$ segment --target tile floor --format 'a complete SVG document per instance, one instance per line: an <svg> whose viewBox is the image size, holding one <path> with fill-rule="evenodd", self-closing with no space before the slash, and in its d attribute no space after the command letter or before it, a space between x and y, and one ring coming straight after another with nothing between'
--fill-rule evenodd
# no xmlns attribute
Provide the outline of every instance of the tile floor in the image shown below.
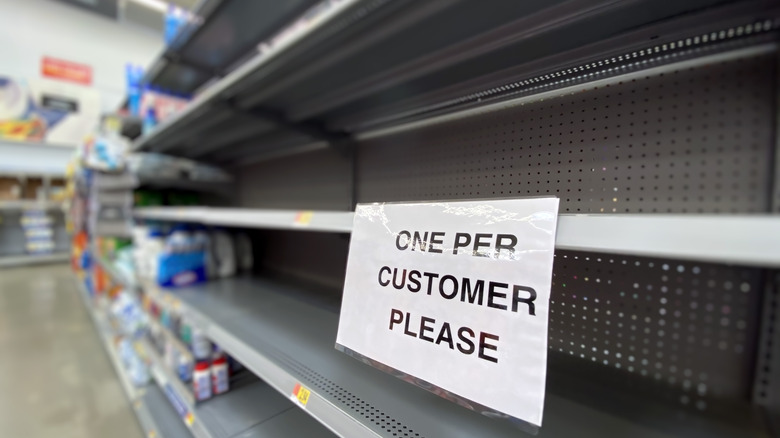
<svg viewBox="0 0 780 438"><path fill-rule="evenodd" d="M81 299L69 267L63 263L31 267L0 269L0 435L7 437L42 438L105 438L142 438L143 434Z"/></svg>

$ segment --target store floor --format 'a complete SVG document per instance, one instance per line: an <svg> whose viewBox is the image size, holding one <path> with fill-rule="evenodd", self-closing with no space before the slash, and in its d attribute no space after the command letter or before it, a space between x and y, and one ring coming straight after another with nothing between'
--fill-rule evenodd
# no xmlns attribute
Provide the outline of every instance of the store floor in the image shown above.
<svg viewBox="0 0 780 438"><path fill-rule="evenodd" d="M0 269L0 436L34 438L91 438L142 438L143 434L80 297L71 272L65 264L7 269Z"/></svg>

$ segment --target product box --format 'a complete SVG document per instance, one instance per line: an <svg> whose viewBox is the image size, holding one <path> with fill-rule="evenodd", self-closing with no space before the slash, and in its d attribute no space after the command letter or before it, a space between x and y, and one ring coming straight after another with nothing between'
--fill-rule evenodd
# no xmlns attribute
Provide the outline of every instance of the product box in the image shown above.
<svg viewBox="0 0 780 438"><path fill-rule="evenodd" d="M87 134L97 127L100 119L101 104L99 92L92 88L51 79L24 79L0 76L0 139L44 142L55 145L78 145Z"/></svg>

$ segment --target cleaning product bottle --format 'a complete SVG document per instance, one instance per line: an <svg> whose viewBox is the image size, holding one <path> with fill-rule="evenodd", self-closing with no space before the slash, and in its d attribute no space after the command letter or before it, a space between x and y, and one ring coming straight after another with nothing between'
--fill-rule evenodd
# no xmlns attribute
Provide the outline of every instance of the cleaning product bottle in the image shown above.
<svg viewBox="0 0 780 438"><path fill-rule="evenodd" d="M191 358L184 354L180 354L178 358L177 374L182 382L189 382L193 377L193 363Z"/></svg>
<svg viewBox="0 0 780 438"><path fill-rule="evenodd" d="M228 367L226 359L224 355L220 354L213 359L211 368L213 388L213 394L216 395L221 394L228 391L229 389Z"/></svg>
<svg viewBox="0 0 780 438"><path fill-rule="evenodd" d="M147 110L143 120L142 129L142 134L147 135L153 131L157 124L156 109L151 105Z"/></svg>
<svg viewBox="0 0 780 438"><path fill-rule="evenodd" d="M193 355L196 360L205 360L210 358L212 350L212 345L202 330L192 327L191 330L191 340L192 342L191 347Z"/></svg>
<svg viewBox="0 0 780 438"><path fill-rule="evenodd" d="M217 230L212 235L212 250L217 266L217 274L219 278L225 278L235 275L236 269L236 254L233 239L229 232L225 230Z"/></svg>
<svg viewBox="0 0 780 438"><path fill-rule="evenodd" d="M209 399L212 395L212 390L210 366L209 361L200 361L196 363L192 377L193 381L193 390L196 401L203 401Z"/></svg>

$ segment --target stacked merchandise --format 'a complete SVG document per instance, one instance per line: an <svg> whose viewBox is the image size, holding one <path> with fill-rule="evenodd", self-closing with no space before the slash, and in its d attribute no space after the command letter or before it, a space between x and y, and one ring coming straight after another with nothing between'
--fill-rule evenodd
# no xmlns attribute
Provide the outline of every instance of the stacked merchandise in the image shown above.
<svg viewBox="0 0 780 438"><path fill-rule="evenodd" d="M49 254L53 253L55 248L54 237L54 233L52 225L52 219L47 213L45 209L39 208L27 208L22 211L20 222L23 229L26 241L25 246L27 253L32 255Z"/></svg>
<svg viewBox="0 0 780 438"><path fill-rule="evenodd" d="M73 265L78 275L83 281L95 313L101 321L105 321L106 329L109 333L111 346L116 352L130 382L137 387L145 386L150 381L150 374L138 342L144 334L149 320L132 288L128 289L123 283L116 280L115 276L105 271L101 263L96 263L98 259L106 260L102 253L95 252L95 249L112 248L120 245L112 239L99 239L93 247L89 245L87 233L82 231L74 237L74 252Z"/></svg>
<svg viewBox="0 0 780 438"><path fill-rule="evenodd" d="M128 65L126 71L128 94L128 111L132 117L142 118L142 133L147 136L158 124L171 117L185 108L190 100L188 96L176 95L168 91L151 87L143 83L143 70L140 66Z"/></svg>
<svg viewBox="0 0 780 438"><path fill-rule="evenodd" d="M127 370L131 381L138 387L149 383L150 377L147 365L139 350L138 345L135 341L141 337L145 331L146 325L146 315L141 308L135 297L122 288L116 296L110 306L110 313L119 327L120 338L118 343L120 359Z"/></svg>
<svg viewBox="0 0 780 438"><path fill-rule="evenodd" d="M192 399L199 402L228 391L231 387L231 380L238 380L242 374L243 367L208 339L202 330L198 329L187 316L176 310L174 304L150 298L147 294L144 299L144 307L151 321L148 339L153 347L162 358L163 364L172 375L190 388Z"/></svg>
<svg viewBox="0 0 780 438"><path fill-rule="evenodd" d="M160 287L173 287L186 286L204 282L210 279L231 277L238 271L249 271L253 264L253 258L251 241L248 235L242 232L234 232L219 228L207 228L199 225L162 223L150 221L135 225L133 230L134 246L134 259L137 273L140 278L152 280Z"/></svg>

